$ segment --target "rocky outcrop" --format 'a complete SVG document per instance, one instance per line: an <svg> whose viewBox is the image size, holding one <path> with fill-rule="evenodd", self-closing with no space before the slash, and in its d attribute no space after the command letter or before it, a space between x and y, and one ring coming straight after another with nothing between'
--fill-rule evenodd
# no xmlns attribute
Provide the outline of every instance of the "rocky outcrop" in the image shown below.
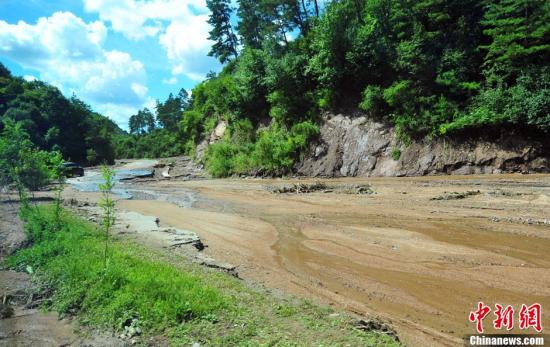
<svg viewBox="0 0 550 347"><path fill-rule="evenodd" d="M227 121L220 121L212 132L204 139L199 143L196 149L196 158L201 159L204 155L209 145L217 142L222 139L225 134L228 125Z"/></svg>
<svg viewBox="0 0 550 347"><path fill-rule="evenodd" d="M470 174L516 172L550 172L550 141L536 140L518 135L501 135L497 138L484 138L479 136L475 138L425 140L405 146L398 141L393 126L370 120L363 116L352 117L341 115L327 115L321 130L319 140L314 143L302 161L295 168L297 173L302 175L335 177L344 176L413 176L443 174Z"/></svg>

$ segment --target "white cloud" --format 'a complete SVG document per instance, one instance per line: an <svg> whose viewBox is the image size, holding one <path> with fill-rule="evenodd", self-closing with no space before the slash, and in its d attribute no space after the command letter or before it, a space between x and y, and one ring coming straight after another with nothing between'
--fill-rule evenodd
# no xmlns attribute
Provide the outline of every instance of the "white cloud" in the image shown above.
<svg viewBox="0 0 550 347"><path fill-rule="evenodd" d="M38 79L34 76L30 75L27 75L23 76L23 79L28 82L36 81Z"/></svg>
<svg viewBox="0 0 550 347"><path fill-rule="evenodd" d="M21 21L16 24L10 24L0 20L0 53L14 60L24 67L34 69L40 72L40 78L59 88L63 91L75 91L78 96L89 102L99 110L107 108L111 111L109 115L118 120L120 125L125 125L127 118L147 102L146 72L142 63L134 59L127 53L114 50L105 50L102 46L107 35L107 27L100 21L86 23L80 18L69 12L56 12L50 18L41 17L34 26ZM114 113L120 111L120 116Z"/></svg>
<svg viewBox="0 0 550 347"><path fill-rule="evenodd" d="M193 80L202 80L208 72L219 65L215 59L207 56L212 44L208 39L211 28L207 22L208 18L208 11L205 0L152 0L148 1L126 0L113 1L109 0L84 0L85 9L89 12L98 13L100 19L111 24L113 30L132 40L138 40L148 37L158 37L159 43L165 51L168 59L172 66L173 77L182 74Z"/></svg>
<svg viewBox="0 0 550 347"><path fill-rule="evenodd" d="M143 98L146 97L148 90L149 89L145 86L141 84L137 83L132 83L131 86L132 90L138 95Z"/></svg>
<svg viewBox="0 0 550 347"><path fill-rule="evenodd" d="M42 64L43 59L48 59L53 53L63 59L69 59L73 60L94 58L101 54L101 45L106 35L106 29L102 22L94 22L87 24L80 18L69 12L56 12L49 18L41 17L35 25L30 25L23 21L13 24L0 20L0 51L9 56L16 56L17 61L31 67L35 67Z"/></svg>
<svg viewBox="0 0 550 347"><path fill-rule="evenodd" d="M172 78L167 79L163 79L162 82L163 83L169 85L173 85L177 83L178 81L178 79L174 76L170 77Z"/></svg>
<svg viewBox="0 0 550 347"><path fill-rule="evenodd" d="M173 75L183 74L194 80L202 80L205 76L216 64L216 59L207 56L212 44L208 39L210 27L207 21L208 15L196 15L184 21L173 21L159 38L160 45L166 50L167 56L173 67L172 72Z"/></svg>
<svg viewBox="0 0 550 347"><path fill-rule="evenodd" d="M160 28L150 25L145 25L147 18L140 12L141 4L136 2L128 0L116 1L106 0L108 1L98 0L84 0L85 9L90 12L98 12L100 20L111 22L113 30L122 33L130 39L140 39L146 36L155 36L158 32Z"/></svg>
<svg viewBox="0 0 550 347"><path fill-rule="evenodd" d="M207 12L206 1L202 0L153 0L147 1L125 0L111 1L113 0L84 0L85 11L98 13L100 19L106 22L110 22L114 31L120 32L128 38L136 40L142 39L148 36L156 36L163 28L162 21L171 21L192 18L196 13Z"/></svg>

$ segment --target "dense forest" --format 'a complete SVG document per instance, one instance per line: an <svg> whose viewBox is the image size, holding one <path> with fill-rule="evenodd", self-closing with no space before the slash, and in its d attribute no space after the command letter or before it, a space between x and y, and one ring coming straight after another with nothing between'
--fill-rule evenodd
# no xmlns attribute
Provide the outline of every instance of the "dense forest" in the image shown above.
<svg viewBox="0 0 550 347"><path fill-rule="evenodd" d="M158 102L154 110L143 109L129 120L130 134L123 134L76 99L64 100L55 89L38 82L23 82L2 72L0 112L5 117L27 121L35 142L43 147L58 145L64 154L75 159L109 158L99 141L110 142L104 134L111 132L116 155L120 157L151 157L183 154L194 155L198 144L223 120L229 125L223 139L209 146L202 160L214 177L243 173L280 174L288 172L312 139L318 134L322 113L328 111L361 110L370 117L393 124L404 145L414 139L433 138L493 128L513 127L548 134L550 123L550 2L543 0L338 0L319 2L315 0L239 0L235 9L230 0L207 0L212 28L210 38L214 43L209 54L225 65L219 74L211 73L189 93L183 89L177 96L170 95L165 102ZM60 136L68 126L82 126L86 131L86 142L77 144L69 137Z"/></svg>
<svg viewBox="0 0 550 347"><path fill-rule="evenodd" d="M22 133L26 134L34 145L44 151L59 151L66 160L92 165L103 163L112 163L115 158L115 149L112 137L122 135L123 131L113 122L109 119L92 111L89 106L74 96L67 100L57 88L38 81L26 81L21 78L12 76L8 69L0 63L0 133L4 128L7 122L17 122Z"/></svg>
<svg viewBox="0 0 550 347"><path fill-rule="evenodd" d="M181 103L182 117L164 127L174 135L170 137L156 131L147 136L150 127L142 127L139 133L153 146L178 138L178 149L191 155L199 140L209 134L221 119L229 124L224 140L210 146L204 159L207 168L216 176L247 172L282 173L290 169L310 139L318 133L320 116L325 111L362 109L368 116L394 124L404 144L415 138L431 138L488 128L513 126L548 133L550 122L550 2L542 0L502 0L498 1L438 0L411 1L395 0L345 0L324 2L322 6L314 0L240 0L234 10L229 0L207 0L210 9L211 39L215 42L210 53L226 65L220 74L213 74L193 89L191 99Z"/></svg>

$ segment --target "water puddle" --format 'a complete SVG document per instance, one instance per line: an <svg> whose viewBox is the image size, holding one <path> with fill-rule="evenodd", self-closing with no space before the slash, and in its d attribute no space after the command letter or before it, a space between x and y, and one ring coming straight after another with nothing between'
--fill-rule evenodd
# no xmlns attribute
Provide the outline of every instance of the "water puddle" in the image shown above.
<svg viewBox="0 0 550 347"><path fill-rule="evenodd" d="M147 169L122 169L118 170L115 170L115 174L114 178L115 182L115 188L113 189L113 193L123 199L132 199L133 196L130 190L130 185L124 181L134 178L151 176L154 171ZM99 192L99 185L103 183L104 181L99 171L86 171L83 177L70 178L66 181L77 190L83 192Z"/></svg>

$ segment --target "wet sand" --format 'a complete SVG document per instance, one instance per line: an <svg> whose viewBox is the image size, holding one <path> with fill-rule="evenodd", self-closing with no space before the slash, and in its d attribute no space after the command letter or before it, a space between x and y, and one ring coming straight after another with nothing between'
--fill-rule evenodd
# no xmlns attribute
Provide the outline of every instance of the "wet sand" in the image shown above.
<svg viewBox="0 0 550 347"><path fill-rule="evenodd" d="M223 180L155 183L146 187L164 193L181 189L194 191L199 196L191 208L182 208L168 202L136 200L120 201L120 208L159 217L162 223L196 232L208 246L205 252L218 259L238 265L239 274L245 279L289 292L309 297L361 314L379 316L392 321L406 345L459 345L463 335L473 333L473 326L468 320L468 314L480 300L491 306L497 303L518 306L538 302L550 308L550 175L501 175L494 176L347 179L327 180L328 184L349 183L371 183L376 193L372 195L351 195L331 193L293 194L272 194L264 189L265 185L288 183L282 180ZM431 200L469 191L476 191L475 195L455 200ZM550 324L550 312L543 310L543 326ZM485 321L489 333L492 317Z"/></svg>

